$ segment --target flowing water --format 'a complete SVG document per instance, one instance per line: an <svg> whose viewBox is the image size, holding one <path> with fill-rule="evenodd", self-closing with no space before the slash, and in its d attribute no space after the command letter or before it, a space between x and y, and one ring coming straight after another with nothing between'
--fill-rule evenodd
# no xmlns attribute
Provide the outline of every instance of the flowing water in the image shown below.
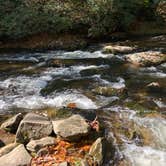
<svg viewBox="0 0 166 166"><path fill-rule="evenodd" d="M116 151L114 157L110 159L108 165L113 165L154 166L165 166L166 162L166 122L165 118L166 112L166 96L165 92L166 84L166 63L156 66L136 68L126 63L124 59L124 55L103 54L99 48L94 51L75 51L71 52L61 51L53 51L29 53L25 52L18 53L2 54L0 56L0 121L7 115L15 114L17 112L39 111L51 109L62 109L66 107L71 103L75 103L77 108L86 112L95 112L106 129L105 134L107 138L113 140ZM158 91L152 92L147 90L147 85L152 82L157 82L163 87ZM108 93L110 87L114 89L115 93Z"/></svg>

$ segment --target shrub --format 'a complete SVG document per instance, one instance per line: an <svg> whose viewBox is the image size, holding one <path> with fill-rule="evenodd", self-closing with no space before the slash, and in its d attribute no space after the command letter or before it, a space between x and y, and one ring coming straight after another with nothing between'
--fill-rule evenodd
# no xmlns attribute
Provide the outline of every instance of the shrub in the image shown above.
<svg viewBox="0 0 166 166"><path fill-rule="evenodd" d="M161 0L0 0L0 37L19 38L38 33L42 32L55 33L55 34L64 32L75 31L79 29L84 29L88 36L97 37L109 34L116 31L127 31L130 27L133 22L143 20L149 20L156 19L155 10L157 5Z"/></svg>

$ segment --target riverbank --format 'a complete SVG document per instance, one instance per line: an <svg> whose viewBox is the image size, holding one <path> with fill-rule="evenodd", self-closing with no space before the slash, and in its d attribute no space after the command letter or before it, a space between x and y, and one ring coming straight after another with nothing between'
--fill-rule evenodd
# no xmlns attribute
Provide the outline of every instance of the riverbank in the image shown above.
<svg viewBox="0 0 166 166"><path fill-rule="evenodd" d="M51 49L64 50L72 51L75 50L83 50L87 48L88 46L93 44L96 45L98 44L111 42L116 44L117 42L129 40L135 40L139 38L145 39L149 37L150 38L151 36L164 35L166 34L166 30L165 27L154 27L154 29L146 26L142 26L142 28L137 31L132 31L127 33L121 32L114 33L109 36L106 36L102 38L90 38L88 37L84 34L81 35L77 34L61 34L57 35L44 33L39 34L30 36L28 37L15 40L0 41L0 52L25 51L42 51Z"/></svg>

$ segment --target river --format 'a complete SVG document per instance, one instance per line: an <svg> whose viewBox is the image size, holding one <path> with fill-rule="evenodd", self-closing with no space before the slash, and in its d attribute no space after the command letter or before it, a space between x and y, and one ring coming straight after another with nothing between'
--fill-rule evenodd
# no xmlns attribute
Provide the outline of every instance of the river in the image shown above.
<svg viewBox="0 0 166 166"><path fill-rule="evenodd" d="M107 138L112 139L116 148L116 152L113 158L109 161L108 165L125 165L129 164L135 166L165 166L166 160L166 108L166 95L164 90L152 92L147 90L147 85L152 82L158 82L162 87L166 88L166 63L157 66L143 67L133 67L124 60L124 55L103 54L100 48L97 47L83 51L80 50L67 52L62 50L57 51L55 50L39 52L1 53L0 58L0 119L1 123L7 117L18 112L40 111L52 109L61 109L67 107L69 103L75 103L77 108L86 112L95 112L106 129L105 134ZM118 91L112 94L108 93L110 86Z"/></svg>

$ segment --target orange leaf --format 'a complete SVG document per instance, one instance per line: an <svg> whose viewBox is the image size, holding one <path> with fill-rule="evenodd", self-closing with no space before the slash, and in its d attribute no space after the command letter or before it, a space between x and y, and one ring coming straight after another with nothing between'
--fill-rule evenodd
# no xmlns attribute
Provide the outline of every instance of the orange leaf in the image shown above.
<svg viewBox="0 0 166 166"><path fill-rule="evenodd" d="M76 108L76 103L69 103L67 106L67 108L71 108L72 109Z"/></svg>

